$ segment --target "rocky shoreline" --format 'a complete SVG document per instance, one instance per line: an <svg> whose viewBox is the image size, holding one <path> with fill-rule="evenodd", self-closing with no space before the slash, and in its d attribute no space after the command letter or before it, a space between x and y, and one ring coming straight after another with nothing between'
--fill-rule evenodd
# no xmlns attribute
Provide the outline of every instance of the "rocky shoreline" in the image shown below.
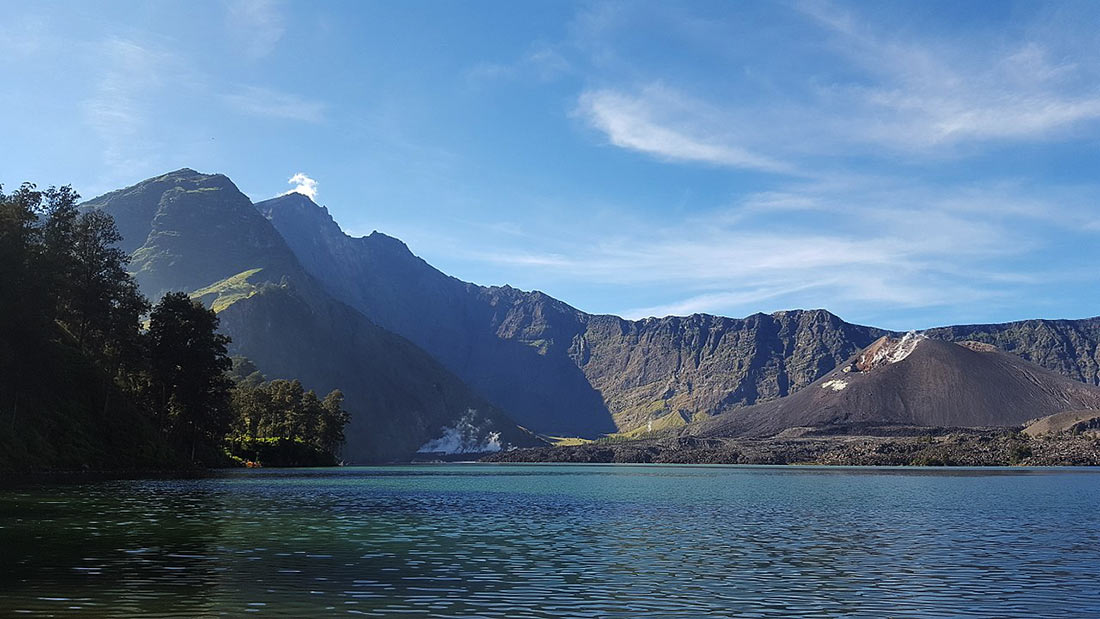
<svg viewBox="0 0 1100 619"><path fill-rule="evenodd" d="M856 435L753 439L705 439L681 437L628 441L598 441L580 445L519 449L492 454L481 460L488 462L637 463L702 464L809 464L855 466L1100 466L1100 438L1092 434L1056 434L1032 437L1015 429L931 429L925 434L909 436Z"/></svg>

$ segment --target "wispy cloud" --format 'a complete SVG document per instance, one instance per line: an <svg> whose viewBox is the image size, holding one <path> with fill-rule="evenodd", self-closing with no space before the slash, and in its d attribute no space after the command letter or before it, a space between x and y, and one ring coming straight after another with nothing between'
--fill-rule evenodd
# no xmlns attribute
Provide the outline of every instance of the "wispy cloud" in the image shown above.
<svg viewBox="0 0 1100 619"><path fill-rule="evenodd" d="M288 179L289 184L295 185L292 189L278 195L288 195L292 193L296 193L304 195L312 200L316 199L318 188L318 182L301 172L298 172Z"/></svg>
<svg viewBox="0 0 1100 619"><path fill-rule="evenodd" d="M104 163L114 170L146 169L155 146L149 134L149 102L160 84L159 77L174 60L169 55L127 39L111 38L102 43L98 51L102 64L102 70L91 95L81 106L87 123L102 144Z"/></svg>
<svg viewBox="0 0 1100 619"><path fill-rule="evenodd" d="M469 69L465 75L470 82L481 82L505 79L532 79L540 81L548 81L553 80L569 72L572 68L571 64L557 48L544 44L536 44L518 59L511 62L481 62Z"/></svg>
<svg viewBox="0 0 1100 619"><path fill-rule="evenodd" d="M242 113L272 118L316 123L324 120L326 105L319 101L307 99L296 94L279 91L263 87L247 86L234 93L225 95L224 99L230 105Z"/></svg>
<svg viewBox="0 0 1100 619"><path fill-rule="evenodd" d="M243 53L251 59L257 59L269 55L274 49L286 31L285 20L278 4L275 0L233 0L227 6L227 25L233 37L240 42Z"/></svg>
<svg viewBox="0 0 1100 619"><path fill-rule="evenodd" d="M774 172L790 172L790 167L781 162L739 146L735 137L717 130L714 115L702 109L701 105L660 86L650 86L636 96L610 90L587 91L580 96L576 112L592 126L604 133L613 145L674 161L682 161Z"/></svg>
<svg viewBox="0 0 1100 619"><path fill-rule="evenodd" d="M564 282L630 291L663 291L659 304L612 308L631 318L703 312L738 316L767 308L820 307L863 315L921 308L971 308L1005 304L1066 275L1043 260L1054 239L1081 233L1093 210L1085 192L1030 189L1014 183L1000 182L933 187L905 179L882 177L850 177L819 181L794 181L779 189L750 194L727 207L656 226L644 219L616 216L614 226L591 225L593 232L578 234L577 230L545 230L536 238L525 237L521 243L503 236L476 245L455 246L449 251L465 259L525 272L529 281Z"/></svg>
<svg viewBox="0 0 1100 619"><path fill-rule="evenodd" d="M743 66L700 84L675 73L644 66L622 66L630 61L618 56L615 73L629 76L629 81L604 75L601 86L580 93L575 113L616 146L673 162L689 162L773 172L805 171L840 156L886 159L899 153L927 159L954 158L977 151L985 144L1081 139L1081 127L1100 125L1100 37L1066 47L1061 43L1066 29L1024 28L1021 35L946 38L872 21L852 9L823 2L798 3L796 13L803 16L802 36L814 45L784 47L806 70L790 72L790 65L772 66L765 54L742 60ZM712 24L702 28L697 20L682 25L670 24L668 30L689 29L696 35L694 54L711 54L711 61L720 61L731 36L727 28ZM614 46L597 40L615 30L605 23L610 19L627 19L621 10L599 12L601 27L585 29L590 52L605 57Z"/></svg>
<svg viewBox="0 0 1100 619"><path fill-rule="evenodd" d="M6 23L4 28L0 29L0 52L11 57L25 57L39 52L45 46L50 44L55 35L50 31L47 19L40 15L14 15L9 13L6 17Z"/></svg>
<svg viewBox="0 0 1100 619"><path fill-rule="evenodd" d="M1056 53L1057 40L1030 37L1005 40L949 41L908 37L877 29L854 13L827 3L802 3L801 9L833 35L835 50L872 80L869 85L838 85L831 94L857 114L856 122L837 123L855 137L899 147L923 149L966 141L1044 139L1083 122L1100 118L1100 89L1094 80L1100 57L1095 50L1080 49L1072 56Z"/></svg>

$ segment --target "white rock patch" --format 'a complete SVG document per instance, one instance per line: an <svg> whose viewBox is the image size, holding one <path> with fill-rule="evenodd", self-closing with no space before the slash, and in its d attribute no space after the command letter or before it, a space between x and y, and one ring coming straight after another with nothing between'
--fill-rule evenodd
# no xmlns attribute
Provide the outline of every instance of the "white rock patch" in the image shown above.
<svg viewBox="0 0 1100 619"><path fill-rule="evenodd" d="M459 454L497 452L502 450L499 432L488 431L475 425L476 411L471 409L451 427L443 427L442 435L425 443L418 449L416 453L436 453L452 455Z"/></svg>
<svg viewBox="0 0 1100 619"><path fill-rule="evenodd" d="M911 330L903 336L893 347L883 347L878 353L872 361L872 365L879 365L883 363L890 364L900 362L910 355L921 341L928 338L924 335Z"/></svg>
<svg viewBox="0 0 1100 619"><path fill-rule="evenodd" d="M840 391L844 389L849 385L845 380L834 379L822 383L821 387L825 389L829 389L830 388L835 391Z"/></svg>

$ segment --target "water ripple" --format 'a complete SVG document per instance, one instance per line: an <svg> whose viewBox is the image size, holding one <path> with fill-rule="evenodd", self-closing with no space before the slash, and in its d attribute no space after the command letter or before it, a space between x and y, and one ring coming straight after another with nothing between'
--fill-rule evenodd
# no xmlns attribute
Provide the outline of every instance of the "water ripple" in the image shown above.
<svg viewBox="0 0 1100 619"><path fill-rule="evenodd" d="M987 470L937 471L744 467L454 465L285 471L245 471L207 480L110 482L80 486L43 486L0 496L0 616L189 617L232 615L467 617L566 617L708 616L781 617L1077 617L1100 616L1100 473L1080 470Z"/></svg>

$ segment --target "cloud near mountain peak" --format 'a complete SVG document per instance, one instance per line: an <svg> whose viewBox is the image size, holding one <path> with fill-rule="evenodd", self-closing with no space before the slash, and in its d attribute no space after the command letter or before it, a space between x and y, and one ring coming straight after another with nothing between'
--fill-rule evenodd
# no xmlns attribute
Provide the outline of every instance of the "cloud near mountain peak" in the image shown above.
<svg viewBox="0 0 1100 619"><path fill-rule="evenodd" d="M287 183L295 185L292 189L285 192L279 195L288 195L292 193L298 193L306 196L312 200L315 200L318 190L318 182L302 172L298 172L288 179Z"/></svg>

